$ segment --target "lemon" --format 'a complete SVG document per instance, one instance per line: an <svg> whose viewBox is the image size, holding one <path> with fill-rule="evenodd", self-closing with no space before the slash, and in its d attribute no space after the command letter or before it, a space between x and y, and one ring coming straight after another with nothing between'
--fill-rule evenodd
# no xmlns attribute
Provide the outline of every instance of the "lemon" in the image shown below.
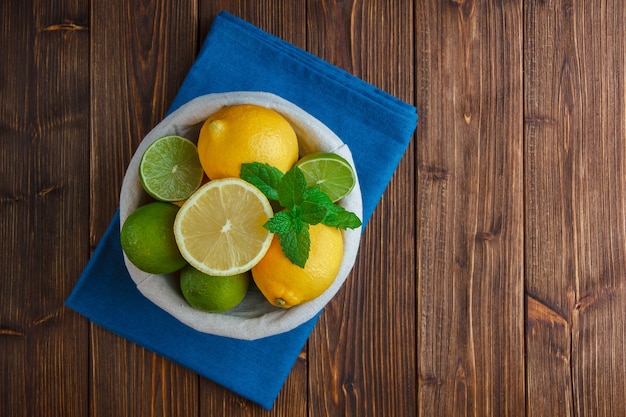
<svg viewBox="0 0 626 417"><path fill-rule="evenodd" d="M140 207L131 214L124 222L120 235L120 241L123 251L131 262L139 269L149 273L160 274L170 273L178 270L185 266L186 262L179 251L174 237L173 226L179 208L171 204L162 202L154 202Z"/></svg>
<svg viewBox="0 0 626 417"><path fill-rule="evenodd" d="M190 305L196 309L207 312L221 312L229 310L233 308L243 301L247 292L250 281L250 274L247 272L230 276L211 276L199 271L190 265L188 265L182 269L180 277L180 286L184 297Z"/></svg>
<svg viewBox="0 0 626 417"><path fill-rule="evenodd" d="M256 187L238 178L226 178L207 182L188 198L179 210L174 223L174 235L182 256L194 267L205 274L220 276L228 276L247 271L259 262L268 249L274 235L262 227L273 214L269 201Z"/></svg>
<svg viewBox="0 0 626 417"><path fill-rule="evenodd" d="M314 299L324 292L334 281L339 271L343 256L343 238L341 230L321 224L309 225L310 241L310 249L309 256L304 268L295 265L285 256L280 245L278 237L274 238L269 249L263 258L252 270L253 279L258 288L271 304L279 307L288 308Z"/></svg>
<svg viewBox="0 0 626 417"><path fill-rule="evenodd" d="M200 131L197 146L201 164L205 172L211 180L230 177L239 177L242 163L260 162L269 164L279 169L284 173L294 165L298 158L298 145L296 133L287 120L277 112L271 109L260 106L248 104L243 104L225 107L210 116L204 123Z"/></svg>

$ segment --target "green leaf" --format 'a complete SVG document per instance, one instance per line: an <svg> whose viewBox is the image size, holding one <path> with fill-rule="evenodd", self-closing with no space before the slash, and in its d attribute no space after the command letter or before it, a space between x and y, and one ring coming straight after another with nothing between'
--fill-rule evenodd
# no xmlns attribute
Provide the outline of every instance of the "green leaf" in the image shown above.
<svg viewBox="0 0 626 417"><path fill-rule="evenodd" d="M285 211L280 211L282 212L275 213L273 217L268 220L264 225L265 228L271 232L277 234L281 234L288 233L293 227L292 217L289 212Z"/></svg>
<svg viewBox="0 0 626 417"><path fill-rule="evenodd" d="M319 188L311 187L312 188L307 188L304 194L304 201L313 203L319 206L324 207L330 207L334 204L328 195Z"/></svg>
<svg viewBox="0 0 626 417"><path fill-rule="evenodd" d="M264 227L271 232L277 234L282 249L286 257L293 263L301 267L305 265L309 255L310 247L309 225L321 224L342 229L350 228L354 229L362 225L361 221L356 215L333 203L329 196L318 188L308 188L302 171L296 165L283 175L281 171L267 164L259 163L242 164L241 178L260 189L269 199L280 205L272 218L265 223Z"/></svg>
<svg viewBox="0 0 626 417"><path fill-rule="evenodd" d="M346 210L342 207L338 205L334 204L333 207L328 209L325 217L322 221L322 223L328 226L339 228L344 230L348 228L355 229L361 226L362 224L361 220L353 213Z"/></svg>
<svg viewBox="0 0 626 417"><path fill-rule="evenodd" d="M304 194L307 188L306 180L301 170L297 166L293 166L283 177L278 185L278 195L280 204L284 207L290 209L298 205L302 204L304 198Z"/></svg>
<svg viewBox="0 0 626 417"><path fill-rule="evenodd" d="M291 228L287 233L279 234L279 241L282 249L286 257L293 263L303 269L309 256L310 246L310 241L309 228L308 224L302 222L298 232L296 232L296 228Z"/></svg>
<svg viewBox="0 0 626 417"><path fill-rule="evenodd" d="M324 192L317 188L308 188L304 194L304 200L301 206L301 210L302 220L312 225L320 223L326 216L329 207L333 205L331 200Z"/></svg>
<svg viewBox="0 0 626 417"><path fill-rule="evenodd" d="M300 216L303 221L311 225L314 225L320 223L326 217L327 213L327 209L324 207L311 202L305 201L301 206Z"/></svg>
<svg viewBox="0 0 626 417"><path fill-rule="evenodd" d="M295 206L290 210L286 210L286 212L290 215L291 219L291 225L294 230L296 233L300 233L301 229L307 224L302 220L302 216L301 209L299 206Z"/></svg>
<svg viewBox="0 0 626 417"><path fill-rule="evenodd" d="M322 191L316 188L308 188L305 194L305 201L302 207L302 211L307 213L311 212L310 219L318 222L314 223L305 219L310 224L316 224L320 222L329 226L343 229L350 228L354 229L362 225L360 219L354 214L346 210L342 207L336 204ZM317 217L323 212L323 216L320 220ZM304 206L310 203L311 207L307 206L306 211Z"/></svg>
<svg viewBox="0 0 626 417"><path fill-rule="evenodd" d="M268 164L256 162L252 163L242 163L240 177L256 187L270 200L279 200L279 192L278 190L283 174L280 170Z"/></svg>

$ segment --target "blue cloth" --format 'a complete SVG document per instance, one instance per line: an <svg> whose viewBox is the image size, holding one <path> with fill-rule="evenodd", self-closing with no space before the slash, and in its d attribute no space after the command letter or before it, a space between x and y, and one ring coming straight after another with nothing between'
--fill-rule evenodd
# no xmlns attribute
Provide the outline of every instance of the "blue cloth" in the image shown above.
<svg viewBox="0 0 626 417"><path fill-rule="evenodd" d="M171 107L170 112L197 96L212 93L232 91L267 91L278 95L296 104L323 122L351 148L362 190L364 211L362 220L366 224L385 189L409 143L417 123L417 109L338 68L223 11L216 18L198 56ZM140 294L125 268L119 238L119 210L115 215L65 305L101 326L146 348L180 364L259 404L266 409L270 409L320 315L290 332L254 341L243 341L200 333L182 324Z"/></svg>

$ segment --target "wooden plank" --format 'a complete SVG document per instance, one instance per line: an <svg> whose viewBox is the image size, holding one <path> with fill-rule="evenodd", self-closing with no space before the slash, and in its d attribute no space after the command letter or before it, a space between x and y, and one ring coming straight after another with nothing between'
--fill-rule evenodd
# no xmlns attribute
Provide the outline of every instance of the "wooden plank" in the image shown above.
<svg viewBox="0 0 626 417"><path fill-rule="evenodd" d="M416 228L413 204L415 200L414 149L411 145L366 228L355 267L341 290L327 306L309 341L309 382L310 416L355 415L410 416L416 415L415 298L415 244ZM307 50L406 101L413 102L414 96L412 2L402 1L308 2L308 35Z"/></svg>
<svg viewBox="0 0 626 417"><path fill-rule="evenodd" d="M306 9L302 1L278 2L271 0L222 0L216 1L200 0L199 5L199 20L201 42L208 32L215 16L221 11L224 10L255 25L263 30L304 49L306 37ZM208 380L201 379L200 383L201 415L255 416L259 415L282 416L295 416L306 415L307 395L306 397L308 367L305 347L291 371L272 409L268 412L257 405Z"/></svg>
<svg viewBox="0 0 626 417"><path fill-rule="evenodd" d="M526 231L528 320L529 326L526 338L528 354L528 403L533 415L582 415L605 416L626 415L624 370L626 357L623 347L626 341L626 285L623 278L626 273L625 177L626 135L625 38L623 2L607 0L592 7L577 1L562 4L557 2L528 2L525 11L525 89L527 97L525 109L526 145Z"/></svg>
<svg viewBox="0 0 626 417"><path fill-rule="evenodd" d="M306 0L285 1L265 0L199 0L199 12L201 41L205 37L209 30L214 17L222 10L226 11L290 43L302 48L306 46Z"/></svg>
<svg viewBox="0 0 626 417"><path fill-rule="evenodd" d="M208 417L215 416L241 417L258 416L306 416L307 392L307 376L308 366L306 358L306 351L303 351L295 363L279 395L271 409L267 411L256 404L209 380L201 379L199 391L200 398L199 415Z"/></svg>
<svg viewBox="0 0 626 417"><path fill-rule="evenodd" d="M0 48L3 62L0 68L0 218L1 264L4 272L0 284L0 415L84 415L87 410L87 386L83 383L88 373L88 323L62 306L89 254L87 229L77 226L88 222L89 208L86 198L89 192L88 168L89 140L88 98L82 94L89 86L88 61L88 9L85 3L58 0L45 2L33 0L20 2L3 2L0 6Z"/></svg>
<svg viewBox="0 0 626 417"><path fill-rule="evenodd" d="M92 245L96 245L119 203L119 192L126 167L143 136L162 119L194 59L197 47L197 10L195 1L189 0L148 2L114 0L106 2L91 2L91 71L92 75L91 96L92 120L91 139L91 233ZM94 325L91 338L92 356L90 410L92 415L196 415L198 404L196 374Z"/></svg>
<svg viewBox="0 0 626 417"><path fill-rule="evenodd" d="M580 88L573 85L576 69L564 64L576 59L571 12L558 18L561 13L560 6L551 3L539 4L531 1L526 8L525 45L525 109L526 211L525 250L527 254L526 271L527 325L526 336L527 356L528 416L555 415L574 416L571 366L571 314L574 302L571 286L575 267L571 254L573 238L571 195L573 161L568 150L564 152L565 140L563 129L571 115L565 115L563 111L571 111L573 93ZM561 103L560 92L567 94L567 101ZM564 86L559 84L565 75ZM563 192L568 194L564 199Z"/></svg>
<svg viewBox="0 0 626 417"><path fill-rule="evenodd" d="M524 416L525 408L523 320L524 316L523 289L523 123L520 113L523 105L522 76L522 1L483 2L482 1L416 2L416 93L420 119L417 138L417 200L418 336L417 340L418 370L418 416L464 415Z"/></svg>

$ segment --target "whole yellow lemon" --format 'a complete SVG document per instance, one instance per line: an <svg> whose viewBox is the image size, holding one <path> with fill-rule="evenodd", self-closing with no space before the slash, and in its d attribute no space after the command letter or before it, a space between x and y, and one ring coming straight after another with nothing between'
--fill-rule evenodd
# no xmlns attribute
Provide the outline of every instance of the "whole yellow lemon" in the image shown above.
<svg viewBox="0 0 626 417"><path fill-rule="evenodd" d="M288 308L311 300L322 294L333 282L338 274L343 257L343 238L341 230L321 224L309 226L310 242L311 242L309 256L304 268L295 265L285 256L280 245L278 236L275 235L268 251L258 264L252 268L253 279L259 289L270 303L278 307Z"/></svg>
<svg viewBox="0 0 626 417"><path fill-rule="evenodd" d="M241 164L245 163L260 162L270 164L285 173L294 165L298 158L298 143L296 133L288 121L279 113L271 109L256 105L245 104L224 107L209 117L204 123L200 131L197 146L201 164L205 172L210 179L215 179L240 176Z"/></svg>

